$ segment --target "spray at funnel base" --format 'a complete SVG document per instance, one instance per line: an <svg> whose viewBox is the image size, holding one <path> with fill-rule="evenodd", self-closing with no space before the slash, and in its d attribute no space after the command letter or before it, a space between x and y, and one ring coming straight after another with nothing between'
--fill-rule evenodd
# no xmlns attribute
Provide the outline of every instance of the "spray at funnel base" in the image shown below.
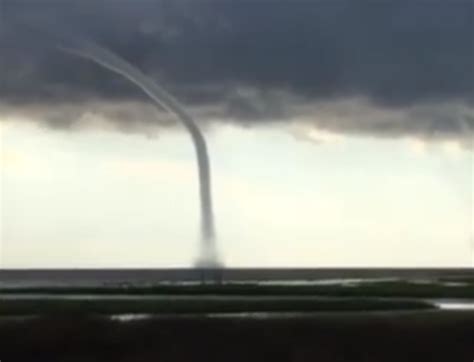
<svg viewBox="0 0 474 362"><path fill-rule="evenodd" d="M96 44L89 41L79 40L73 40L71 45L60 44L59 48L64 51L89 59L108 69L121 75L139 87L157 104L176 116L186 128L191 136L196 152L198 166L201 212L201 250L196 264L200 267L216 267L220 265L215 240L215 233L214 220L212 206L210 166L209 159L206 143L202 133L191 116L185 110L175 98L169 94L152 80L145 75L138 69L115 54L108 50Z"/></svg>

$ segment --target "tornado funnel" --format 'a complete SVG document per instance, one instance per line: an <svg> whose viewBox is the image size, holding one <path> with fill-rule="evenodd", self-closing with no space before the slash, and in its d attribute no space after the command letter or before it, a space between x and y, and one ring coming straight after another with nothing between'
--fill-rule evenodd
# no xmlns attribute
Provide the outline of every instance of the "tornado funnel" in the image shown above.
<svg viewBox="0 0 474 362"><path fill-rule="evenodd" d="M196 153L199 177L199 185L201 216L201 237L200 254L196 263L200 267L215 267L220 264L216 248L215 237L215 230L212 203L210 165L206 142L201 131L191 116L177 100L137 68L109 50L93 42L86 40L69 40L60 42L57 46L60 50L91 60L107 69L119 74L133 83L143 91L158 105L174 115L185 127L191 136Z"/></svg>

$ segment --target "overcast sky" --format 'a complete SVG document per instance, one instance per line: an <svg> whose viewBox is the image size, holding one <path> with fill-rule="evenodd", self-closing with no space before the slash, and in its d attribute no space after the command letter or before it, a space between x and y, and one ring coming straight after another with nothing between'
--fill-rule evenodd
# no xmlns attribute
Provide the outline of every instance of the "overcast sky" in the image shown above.
<svg viewBox="0 0 474 362"><path fill-rule="evenodd" d="M98 65L57 49L83 39L99 43L133 64L179 99L204 131L211 156L218 248L227 266L472 266L473 216L474 42L474 2L465 0L373 1L208 0L202 1L100 0L0 0L0 56L1 228L0 261L2 267L150 267L191 265L199 251L199 202L195 155L188 135L170 114L156 108L134 84Z"/></svg>

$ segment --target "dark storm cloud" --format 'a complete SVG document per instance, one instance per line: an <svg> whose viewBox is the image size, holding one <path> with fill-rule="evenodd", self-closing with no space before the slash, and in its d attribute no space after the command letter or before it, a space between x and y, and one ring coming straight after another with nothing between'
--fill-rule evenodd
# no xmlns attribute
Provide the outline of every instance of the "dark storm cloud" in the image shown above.
<svg viewBox="0 0 474 362"><path fill-rule="evenodd" d="M43 28L51 33L84 36L110 48L155 78L190 107L206 108L214 116L249 123L273 120L283 121L317 104L347 99L367 99L376 109L403 110L412 116L414 108L429 109L421 117L384 123L363 121L345 124L339 131L349 130L379 133L409 133L420 127L441 132L450 132L459 127L456 122L457 114L437 113L441 109L461 109L451 106L442 108L439 104L459 104L464 113L472 111L474 99L474 49L473 38L474 2L450 0L391 1L377 0L294 1L286 0L204 0L200 1L102 0L3 0L2 32L0 36L0 101L4 106L29 107L40 104L59 107L64 104L85 104L90 101L120 104L125 101L148 101L141 93L126 81L92 63L54 50L54 42L41 35ZM323 127L339 128L336 122ZM431 112L432 118L424 117Z"/></svg>

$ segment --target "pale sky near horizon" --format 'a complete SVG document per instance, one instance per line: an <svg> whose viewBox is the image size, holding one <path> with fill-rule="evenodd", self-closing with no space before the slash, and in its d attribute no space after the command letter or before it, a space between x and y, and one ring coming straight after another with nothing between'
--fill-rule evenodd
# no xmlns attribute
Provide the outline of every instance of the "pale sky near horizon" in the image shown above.
<svg viewBox="0 0 474 362"><path fill-rule="evenodd" d="M384 267L472 267L472 151L464 148L454 141L430 142L406 138L388 139L353 137L313 131L303 140L296 125L246 129L229 125L218 125L206 131L211 155L218 247L226 266L263 267L377 266ZM172 128L152 137L109 130L86 129L73 131L52 130L27 121L7 119L1 122L1 268L108 267L152 267L191 266L199 250L199 224L197 182L193 149L187 134L179 128Z"/></svg>
<svg viewBox="0 0 474 362"><path fill-rule="evenodd" d="M182 1L152 0L0 0L0 137L2 157L0 167L0 268L152 267L193 266L199 251L200 231L198 183L194 149L188 134L162 105L170 102L152 83L174 96L180 114L186 111L206 135L212 166L212 187L219 254L226 266L271 267L474 267L474 159L474 49L472 45L474 2L464 0L442 1L383 0L253 1L230 0ZM155 103L142 91L146 83L153 90Z"/></svg>

